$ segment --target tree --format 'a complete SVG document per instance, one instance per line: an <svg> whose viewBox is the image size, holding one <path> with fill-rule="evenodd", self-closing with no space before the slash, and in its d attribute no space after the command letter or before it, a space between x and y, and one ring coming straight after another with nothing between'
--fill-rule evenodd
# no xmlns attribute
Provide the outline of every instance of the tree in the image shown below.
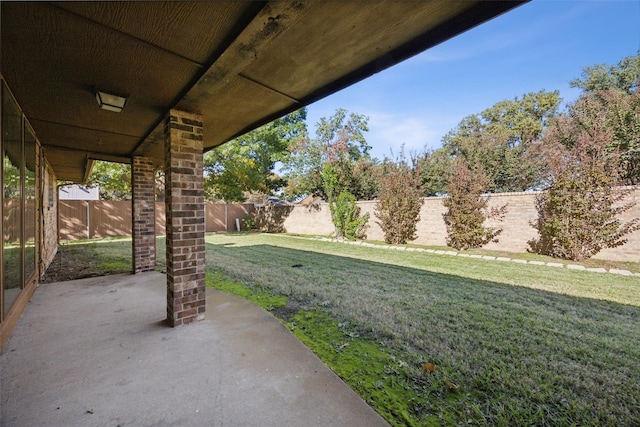
<svg viewBox="0 0 640 427"><path fill-rule="evenodd" d="M483 195L484 191L488 184L481 166L470 168L462 159L455 159L449 176L447 188L448 196L442 201L447 210L443 215L447 231L447 245L460 250L465 250L480 247L490 242L497 242L497 236L502 232L501 228L484 227L484 223L488 218L502 219L506 212L506 205L492 209L488 209L488 197Z"/></svg>
<svg viewBox="0 0 640 427"><path fill-rule="evenodd" d="M584 92L589 93L612 89L617 89L626 93L630 94L638 91L640 82L640 54L623 58L618 64L610 66L599 64L583 68L582 74L581 78L576 78L570 82L571 87L576 87L581 88Z"/></svg>
<svg viewBox="0 0 640 427"><path fill-rule="evenodd" d="M593 94L585 94L570 108L568 114L557 118L547 131L543 139L552 180L550 188L537 197L538 220L532 225L538 230L539 237L529 242L532 251L553 256L575 260L589 258L605 248L617 247L627 242L624 236L640 228L640 219L636 218L623 224L616 216L632 207L632 203L623 204L628 191L614 188L620 181L620 154L618 149L611 149L611 143L614 133L607 114L603 114L601 99Z"/></svg>
<svg viewBox="0 0 640 427"><path fill-rule="evenodd" d="M357 173L376 165L368 155L371 148L365 141L364 132L368 131L368 120L366 116L350 113L343 109L339 109L328 119L322 117L316 127L316 137L312 139L307 137L299 139L290 149L291 155L284 163L284 170L286 171L289 184L285 191L289 198L296 198L312 194L318 194L326 197L323 186L322 171L325 164L330 163L337 174L340 187L348 190L358 197L371 194L371 183ZM363 163L372 163L365 167Z"/></svg>
<svg viewBox="0 0 640 427"><path fill-rule="evenodd" d="M592 107L597 113L607 116L606 123L610 128L612 132L609 150L615 150L619 153L621 182L627 184L635 185L640 183L640 54L624 58L616 65L609 66L601 64L583 68L582 77L571 81L572 87L578 87L584 90L583 96L590 96Z"/></svg>
<svg viewBox="0 0 640 427"><path fill-rule="evenodd" d="M289 147L299 139L306 139L307 131L305 122L306 118L306 109L302 108L255 130L249 132L205 154L204 158L205 184L205 192L208 199L220 199L230 202L241 202L246 200L247 194L256 192L269 195L286 185L286 181L274 172L277 163L286 161L289 154Z"/></svg>
<svg viewBox="0 0 640 427"><path fill-rule="evenodd" d="M416 227L420 218L419 214L423 201L423 190L421 184L420 171L417 165L417 158L411 166L402 153L395 161L387 159L383 165L380 177L380 189L376 203L375 212L378 219L377 223L384 233L386 242L393 244L403 244L416 238Z"/></svg>
<svg viewBox="0 0 640 427"><path fill-rule="evenodd" d="M371 200L375 199L378 193L380 185L378 179L380 165L376 159L367 157L360 159L354 163L352 163L351 176L349 190L358 200Z"/></svg>
<svg viewBox="0 0 640 427"><path fill-rule="evenodd" d="M117 163L102 161L96 161L86 183L87 187L98 187L100 200L130 200L132 195L131 184L131 164ZM155 193L157 201L164 201L165 188L164 171L158 170L155 175Z"/></svg>
<svg viewBox="0 0 640 427"><path fill-rule="evenodd" d="M8 155L3 155L3 196L5 199L16 198L20 198L21 179L20 172L20 168L17 166L15 166Z"/></svg>
<svg viewBox="0 0 640 427"><path fill-rule="evenodd" d="M324 191L329 204L332 220L335 227L335 235L337 239L346 238L350 240L354 240L358 238L366 238L366 230L369 214L360 215L360 209L357 205L355 196L347 190L338 188L338 176L330 163L326 163L323 168L322 174Z"/></svg>
<svg viewBox="0 0 640 427"><path fill-rule="evenodd" d="M440 196L446 194L447 176L451 168L453 160L448 151L443 148L439 149L425 152L419 159L419 167L421 183L424 192L424 196Z"/></svg>
<svg viewBox="0 0 640 427"><path fill-rule="evenodd" d="M534 146L534 141L540 137L550 118L555 116L561 100L558 91L548 92L543 90L536 93L529 93L518 99L501 101L477 115L468 116L462 120L458 126L443 138L443 148L451 158L461 157L466 164L474 167L478 165L482 167L490 185L489 190L493 192L522 191L539 187L544 180L546 171Z"/></svg>
<svg viewBox="0 0 640 427"><path fill-rule="evenodd" d="M131 198L131 164L117 163L102 161L96 161L86 183L87 187L99 187L100 200L126 200Z"/></svg>
<svg viewBox="0 0 640 427"><path fill-rule="evenodd" d="M622 183L632 185L640 185L640 88L633 93L628 94L619 90L612 89L600 92L598 98L602 106L603 111L608 115L608 122L612 130L612 138L608 148L619 153L620 178Z"/></svg>

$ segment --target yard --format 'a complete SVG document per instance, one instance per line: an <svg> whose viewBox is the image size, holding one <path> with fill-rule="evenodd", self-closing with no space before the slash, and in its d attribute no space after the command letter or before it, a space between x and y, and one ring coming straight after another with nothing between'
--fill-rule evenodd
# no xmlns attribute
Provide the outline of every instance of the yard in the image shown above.
<svg viewBox="0 0 640 427"><path fill-rule="evenodd" d="M255 234L207 234L207 284L252 299L273 313L393 425L617 425L640 425L640 277L417 252L395 251L279 235ZM158 254L164 254L164 239L158 239ZM95 245L105 249L114 242ZM635 264L627 268L638 271Z"/></svg>

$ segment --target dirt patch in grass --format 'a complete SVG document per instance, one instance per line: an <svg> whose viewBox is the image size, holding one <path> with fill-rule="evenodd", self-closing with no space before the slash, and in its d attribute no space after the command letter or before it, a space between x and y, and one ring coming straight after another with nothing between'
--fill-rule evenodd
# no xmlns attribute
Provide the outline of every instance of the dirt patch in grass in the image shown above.
<svg viewBox="0 0 640 427"><path fill-rule="evenodd" d="M78 242L61 244L52 262L42 278L41 283L49 283L116 274L130 272L132 267L131 260L131 241L94 241L92 242Z"/></svg>
<svg viewBox="0 0 640 427"><path fill-rule="evenodd" d="M273 315L278 318L286 322L290 321L293 317L297 315L300 310L305 309L305 306L301 303L290 300L283 306L277 307L272 310Z"/></svg>

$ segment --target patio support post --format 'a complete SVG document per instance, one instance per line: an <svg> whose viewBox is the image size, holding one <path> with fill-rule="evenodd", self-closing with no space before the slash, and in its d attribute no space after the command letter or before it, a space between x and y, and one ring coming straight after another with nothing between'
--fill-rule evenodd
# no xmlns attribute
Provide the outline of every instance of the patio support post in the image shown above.
<svg viewBox="0 0 640 427"><path fill-rule="evenodd" d="M201 115L171 109L165 120L164 133L165 139L166 232L167 296L167 321L172 327L204 319L205 313L205 245L204 241L205 229L203 164L203 128Z"/></svg>
<svg viewBox="0 0 640 427"><path fill-rule="evenodd" d="M136 155L132 160L131 178L132 182L132 222L133 270L134 274L154 270L156 263L155 226L155 169L152 159Z"/></svg>

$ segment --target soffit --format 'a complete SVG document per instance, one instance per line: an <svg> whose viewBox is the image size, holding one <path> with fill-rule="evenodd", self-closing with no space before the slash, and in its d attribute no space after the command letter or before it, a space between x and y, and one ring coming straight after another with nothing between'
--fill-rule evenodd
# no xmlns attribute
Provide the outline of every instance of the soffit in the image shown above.
<svg viewBox="0 0 640 427"><path fill-rule="evenodd" d="M313 2L284 1L264 3L244 2L63 2L59 3L1 2L2 46L1 71L33 127L58 178L76 181L85 179L92 159L127 161L133 154L153 157L158 166L163 165L162 120L171 107L204 115L204 147L210 149L234 137L378 72L516 6L521 2L430 1L412 2L373 1L321 1ZM95 89L127 96L127 104L122 114L100 110L95 100Z"/></svg>

